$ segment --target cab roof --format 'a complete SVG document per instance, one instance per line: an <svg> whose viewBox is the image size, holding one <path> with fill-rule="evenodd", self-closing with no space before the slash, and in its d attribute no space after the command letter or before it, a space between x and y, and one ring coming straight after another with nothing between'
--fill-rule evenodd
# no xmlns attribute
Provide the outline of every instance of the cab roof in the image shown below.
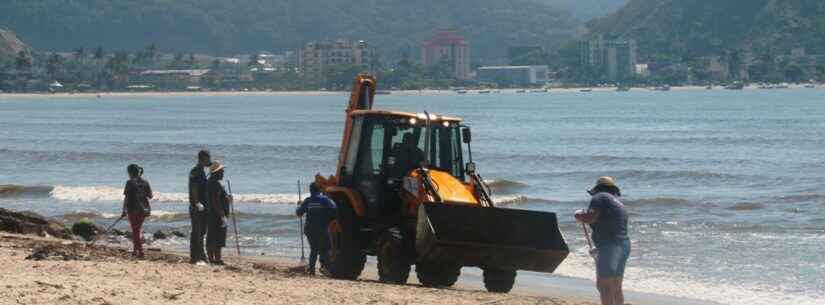
<svg viewBox="0 0 825 305"><path fill-rule="evenodd" d="M356 117L359 116L382 116L387 117L408 118L412 119L413 118L421 120L425 120L427 116L423 113L418 113L404 112L384 110L356 110L352 112L352 116ZM446 121L448 122L459 123L463 122L463 119L456 117L452 117L435 114L430 113L430 116L432 121L442 122Z"/></svg>

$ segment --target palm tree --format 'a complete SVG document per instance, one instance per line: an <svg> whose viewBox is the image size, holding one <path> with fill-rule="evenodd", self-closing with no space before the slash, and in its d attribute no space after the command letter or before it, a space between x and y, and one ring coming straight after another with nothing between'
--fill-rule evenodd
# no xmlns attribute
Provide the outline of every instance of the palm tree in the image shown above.
<svg viewBox="0 0 825 305"><path fill-rule="evenodd" d="M63 69L64 58L60 55L56 53L52 53L48 58L46 66L46 70L51 80L54 80L56 75Z"/></svg>

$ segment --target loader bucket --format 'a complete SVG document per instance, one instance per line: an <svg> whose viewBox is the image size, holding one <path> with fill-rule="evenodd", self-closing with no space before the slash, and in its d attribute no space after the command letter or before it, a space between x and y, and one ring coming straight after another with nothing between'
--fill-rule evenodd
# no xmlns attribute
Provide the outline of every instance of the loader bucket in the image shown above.
<svg viewBox="0 0 825 305"><path fill-rule="evenodd" d="M559 230L556 213L473 206L428 203L420 206L418 216L416 243L418 261L457 264L464 266L488 267L503 270L523 270L552 273L569 254L569 249Z"/></svg>

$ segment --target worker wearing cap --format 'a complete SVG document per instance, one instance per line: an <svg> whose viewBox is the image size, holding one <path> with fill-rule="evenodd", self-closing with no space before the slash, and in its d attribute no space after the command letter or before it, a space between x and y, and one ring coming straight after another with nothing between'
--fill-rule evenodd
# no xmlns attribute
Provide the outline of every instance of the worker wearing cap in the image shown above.
<svg viewBox="0 0 825 305"><path fill-rule="evenodd" d="M602 305L624 305L624 298L622 288L624 274L626 263L629 257L631 247L628 235L628 215L623 204L620 200L621 192L612 177L602 177L597 180L596 186L587 192L592 196L589 207L586 211L580 210L575 212L575 218L579 221L590 225L593 232L592 237L597 249L596 259L597 285L601 298Z"/></svg>
<svg viewBox="0 0 825 305"><path fill-rule="evenodd" d="M229 208L232 198L227 192L221 182L224 177L224 166L221 162L216 160L210 164L210 175L207 186L209 199L207 209L209 215L208 218L206 245L207 254L210 264L223 265L221 252L222 248L226 246L227 230Z"/></svg>
<svg viewBox="0 0 825 305"><path fill-rule="evenodd" d="M307 271L311 274L315 274L316 259L321 261L321 272L324 273L327 267L329 246L328 225L335 215L336 209L335 203L321 192L320 188L315 182L310 185L310 196L302 201L296 211L296 215L299 217L306 215L305 234L309 240L310 248L309 265Z"/></svg>
<svg viewBox="0 0 825 305"><path fill-rule="evenodd" d="M195 264L201 262L205 262L207 258L204 252L204 242L207 226L207 213L206 209L208 197L207 191L208 175L209 167L211 164L211 156L209 150L201 150L198 154L198 162L190 171L188 184L189 192L189 213L191 222L190 243L190 263Z"/></svg>

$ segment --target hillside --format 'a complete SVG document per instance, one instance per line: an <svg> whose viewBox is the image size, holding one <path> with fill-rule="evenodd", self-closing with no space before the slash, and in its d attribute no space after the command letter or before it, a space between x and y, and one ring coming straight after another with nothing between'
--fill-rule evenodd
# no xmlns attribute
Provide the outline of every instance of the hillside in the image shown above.
<svg viewBox="0 0 825 305"><path fill-rule="evenodd" d="M528 44L555 47L571 37L579 23L570 14L534 0L497 1L493 0L369 0L357 2L330 0L240 0L234 1L212 0L33 0L29 1L1 1L0 28L12 29L38 49L68 51L80 46L102 45L108 49L135 50L155 42L163 50L227 55L262 50L279 51L296 48L311 40L344 38L368 40L392 58L404 52L417 53L420 43L440 27L454 27L468 35L473 44L475 58L495 58L503 56L507 46Z"/></svg>
<svg viewBox="0 0 825 305"><path fill-rule="evenodd" d="M590 22L589 27L593 34L607 34L613 36L634 38L638 40L642 57L671 56L696 56L719 54L729 49L751 46L755 51L764 50L787 54L789 48L806 47L809 53L825 53L825 1L817 0L696 0L692 1L674 0L631 0L627 5L614 14Z"/></svg>
<svg viewBox="0 0 825 305"><path fill-rule="evenodd" d="M19 39L17 37L14 33L1 29L0 30L0 58L8 57L12 57L21 51L30 49L29 47Z"/></svg>

